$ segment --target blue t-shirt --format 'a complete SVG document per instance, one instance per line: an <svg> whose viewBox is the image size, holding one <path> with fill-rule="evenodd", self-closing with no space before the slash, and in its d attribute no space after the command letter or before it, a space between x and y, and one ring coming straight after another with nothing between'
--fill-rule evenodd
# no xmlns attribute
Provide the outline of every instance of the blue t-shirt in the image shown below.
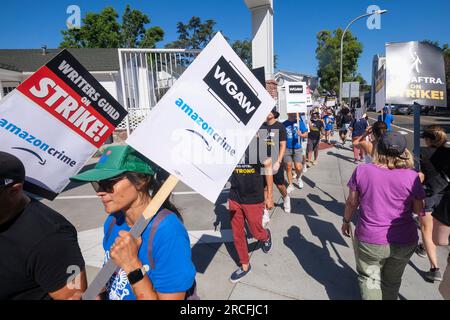
<svg viewBox="0 0 450 320"><path fill-rule="evenodd" d="M155 269L151 270L147 273L156 291L162 293L170 293L183 292L189 290L192 286L195 279L196 271L191 258L191 254L190 243L187 231L181 222L175 214L170 214L160 222L155 233L152 246L152 252ZM114 273L106 286L108 294L110 300L137 300L130 285L126 273L121 269ZM121 230L128 232L132 229L126 224L124 214L120 213L114 215L117 219L116 223L112 229L109 238L105 239L106 234L110 226L113 215L109 216L104 225L104 235L103 245L105 252L105 263L110 259L109 250ZM145 265L150 266L148 255L148 244L151 228L154 220L153 218L145 230L142 235L142 244L139 250L138 255L141 262Z"/></svg>
<svg viewBox="0 0 450 320"><path fill-rule="evenodd" d="M325 129L326 131L330 131L334 129L333 128L335 122L335 118L336 117L327 115L324 117Z"/></svg>
<svg viewBox="0 0 450 320"><path fill-rule="evenodd" d="M391 114L386 114L382 115L379 115L378 117L378 121L382 121L386 124L387 128L387 131L390 132L392 130L391 125L394 120L394 116Z"/></svg>
<svg viewBox="0 0 450 320"><path fill-rule="evenodd" d="M358 120L354 120L351 126L352 129L353 127L352 133L352 137L358 137L363 135L368 127L368 121L363 118L362 118Z"/></svg>
<svg viewBox="0 0 450 320"><path fill-rule="evenodd" d="M286 148L289 149L301 149L302 147L301 143L299 143L298 135L297 133L298 129L298 125L297 122L292 122L288 120L287 120L283 122L283 124L286 128L286 134L287 134L286 138L287 144ZM307 132L308 130L306 126L303 121L300 121L300 130L302 134Z"/></svg>

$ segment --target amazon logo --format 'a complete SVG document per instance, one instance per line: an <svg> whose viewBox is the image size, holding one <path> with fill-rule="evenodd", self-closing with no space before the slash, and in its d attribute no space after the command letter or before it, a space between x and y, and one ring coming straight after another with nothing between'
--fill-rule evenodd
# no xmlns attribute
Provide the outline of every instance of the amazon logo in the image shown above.
<svg viewBox="0 0 450 320"><path fill-rule="evenodd" d="M36 157L39 161L39 164L43 166L46 164L46 160L42 159L42 157L40 155L33 151L32 150L20 147L12 147L12 149L19 150L29 153Z"/></svg>

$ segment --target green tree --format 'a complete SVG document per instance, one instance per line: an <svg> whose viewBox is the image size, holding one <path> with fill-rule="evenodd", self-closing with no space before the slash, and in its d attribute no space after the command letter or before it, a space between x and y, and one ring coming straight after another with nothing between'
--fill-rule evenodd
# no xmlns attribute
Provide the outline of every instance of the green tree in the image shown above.
<svg viewBox="0 0 450 320"><path fill-rule="evenodd" d="M235 40L237 41L233 42L232 47L233 49L236 53L247 66L250 69L252 69L252 45L251 41L247 40L239 41L241 40Z"/></svg>
<svg viewBox="0 0 450 320"><path fill-rule="evenodd" d="M145 25L150 23L149 17L145 14L138 10L132 10L128 4L122 17L122 25L118 21L119 16L113 7L106 7L99 13L87 13L83 20L83 26L79 29L62 30L63 40L60 45L61 48L133 48L142 47L151 48L155 47L157 42L162 41L164 36L164 31L159 27L153 27L146 30Z"/></svg>
<svg viewBox="0 0 450 320"><path fill-rule="evenodd" d="M252 43L251 41L246 39L242 41L238 40L234 41L231 46L244 63L246 64L249 69L252 69ZM278 56L274 54L274 67L276 70L278 61Z"/></svg>
<svg viewBox="0 0 450 320"><path fill-rule="evenodd" d="M317 35L317 42L316 57L318 61L318 76L320 79L320 87L330 92L339 93L340 69L340 46L343 29L338 29L333 31L327 30L320 31ZM357 63L363 49L362 44L348 30L344 37L343 58L343 81L361 81L362 77L357 72L358 67Z"/></svg>
<svg viewBox="0 0 450 320"><path fill-rule="evenodd" d="M212 39L216 32L214 29L216 24L214 20L210 19L206 20L203 24L200 18L195 16L190 19L188 23L178 22L177 26L178 40L172 42L165 45L166 48L198 49L203 49L209 42Z"/></svg>

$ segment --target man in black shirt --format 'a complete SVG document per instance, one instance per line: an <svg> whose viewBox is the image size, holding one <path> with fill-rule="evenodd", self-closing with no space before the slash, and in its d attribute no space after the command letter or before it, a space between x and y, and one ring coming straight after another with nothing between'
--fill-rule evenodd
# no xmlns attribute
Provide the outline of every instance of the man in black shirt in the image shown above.
<svg viewBox="0 0 450 320"><path fill-rule="evenodd" d="M319 147L321 137L324 132L324 124L320 117L319 112L313 112L311 120L309 125L310 127L310 131L308 135L307 151L308 155L308 161L309 165L313 165L317 164ZM314 151L314 161L312 161L312 154Z"/></svg>
<svg viewBox="0 0 450 320"><path fill-rule="evenodd" d="M23 186L25 178L25 169L21 161L13 155L0 151L0 295L0 300L20 300L79 299L87 286L84 261L77 240L77 234L75 228L61 215L37 201L29 198L23 191Z"/></svg>
<svg viewBox="0 0 450 320"><path fill-rule="evenodd" d="M259 137L266 146L266 155L262 155L264 159L263 163L267 174L271 174L273 171L273 181L277 187L283 198L284 202L284 209L288 214L291 210L290 199L287 192L284 175L284 169L282 165L282 161L286 151L286 137L287 135L285 126L277 121L279 115L275 107L267 117L266 121L259 131ZM273 196L271 192L271 185L270 188L266 188L265 195L266 203L272 202L272 207L266 207L266 210L272 209L273 205ZM267 216L267 210L264 214Z"/></svg>
<svg viewBox="0 0 450 320"><path fill-rule="evenodd" d="M262 165L257 156L253 157L250 156L249 147L241 161L234 170L230 180L231 184L229 202L229 207L234 243L237 252L240 259L241 267L234 272L230 277L230 281L234 283L238 282L251 271L251 266L249 262L248 246L245 231L245 222L247 221L248 226L254 238L262 242L262 249L266 254L271 250L272 244L271 235L269 229L264 229L262 222L262 217L264 205L264 176L268 185L273 184L272 175L262 175Z"/></svg>

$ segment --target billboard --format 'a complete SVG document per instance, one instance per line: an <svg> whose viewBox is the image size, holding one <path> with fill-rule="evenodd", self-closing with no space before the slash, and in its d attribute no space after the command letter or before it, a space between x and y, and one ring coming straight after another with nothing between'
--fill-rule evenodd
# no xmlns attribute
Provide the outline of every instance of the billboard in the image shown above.
<svg viewBox="0 0 450 320"><path fill-rule="evenodd" d="M442 50L430 44L413 41L415 42L393 43L386 43L386 103L393 104L411 105L415 102L421 105L447 107L445 70L444 61Z"/></svg>

